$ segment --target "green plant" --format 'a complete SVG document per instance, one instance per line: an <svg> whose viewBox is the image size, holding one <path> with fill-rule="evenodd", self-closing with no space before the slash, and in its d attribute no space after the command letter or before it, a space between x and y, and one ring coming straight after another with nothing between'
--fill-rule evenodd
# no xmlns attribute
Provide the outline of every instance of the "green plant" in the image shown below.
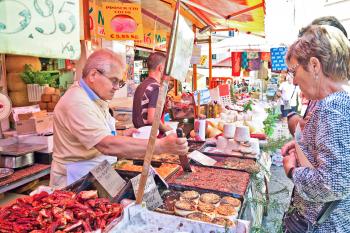
<svg viewBox="0 0 350 233"><path fill-rule="evenodd" d="M243 106L243 111L246 112L249 110L252 111L253 110L252 105L253 105L253 101L251 100L250 100L245 104Z"/></svg>
<svg viewBox="0 0 350 233"><path fill-rule="evenodd" d="M272 153L276 151L277 149L281 149L283 145L287 143L287 142L291 140L291 138L281 137L282 138L274 139L269 138L267 144L263 146L262 150L266 152L270 152Z"/></svg>
<svg viewBox="0 0 350 233"><path fill-rule="evenodd" d="M273 108L268 108L270 109L267 109L268 116L267 117L263 123L264 125L264 131L267 136L270 137L273 135L274 130L276 126L276 123L279 117L279 113L278 115Z"/></svg>
<svg viewBox="0 0 350 233"><path fill-rule="evenodd" d="M52 87L58 87L57 83L58 75L52 75L48 72L34 71L33 70L31 65L26 64L24 72L22 72L21 77L25 84L38 84L41 86L47 84Z"/></svg>
<svg viewBox="0 0 350 233"><path fill-rule="evenodd" d="M27 64L25 64L25 69L23 73L22 71L21 77L24 82L24 83L29 84L34 84L34 81L36 76L36 72L32 70L32 66Z"/></svg>

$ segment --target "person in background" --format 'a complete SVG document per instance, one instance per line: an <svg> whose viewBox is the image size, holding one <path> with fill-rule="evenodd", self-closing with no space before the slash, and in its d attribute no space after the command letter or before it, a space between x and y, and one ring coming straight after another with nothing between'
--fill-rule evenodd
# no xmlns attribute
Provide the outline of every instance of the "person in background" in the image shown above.
<svg viewBox="0 0 350 233"><path fill-rule="evenodd" d="M89 56L83 69L82 78L71 86L58 102L54 111L54 137L53 160L51 166L50 185L55 188L62 188L72 183L85 175L93 168L101 162L106 160L110 163L116 162L117 157L127 158L144 157L147 148L148 140L130 138L135 129L125 131L123 135L115 135L115 121L109 112L108 101L112 99L116 91L123 86L122 77L124 66L121 57L110 50L106 49L102 49L96 51ZM177 138L174 134L155 141L155 153L159 154L163 153L184 154L188 152L188 147L186 139L182 138Z"/></svg>
<svg viewBox="0 0 350 233"><path fill-rule="evenodd" d="M294 82L308 99L318 101L312 113L299 138L297 138L296 150L290 150L283 160L284 168L287 175L293 182L295 187L292 197L291 211L286 213L283 222L284 233L307 232L323 233L336 232L350 232L350 211L350 175L350 90L349 82L350 76L350 43L341 31L334 26L309 26L301 37L290 46L286 58L287 64L294 78ZM321 217L325 221L321 222L316 221ZM328 207L326 211L323 207Z"/></svg>
<svg viewBox="0 0 350 233"><path fill-rule="evenodd" d="M300 120L298 115L296 114L298 113L293 112L289 114L288 114L287 118L288 126L289 131L294 138L295 134L296 128L299 122L299 120Z"/></svg>
<svg viewBox="0 0 350 233"><path fill-rule="evenodd" d="M278 96L280 96L280 102L281 106L282 118L285 121L287 121L287 117L290 112L296 112L297 108L297 101L300 91L299 87L298 87L293 84L293 80L291 75L287 73L285 81L281 83L279 87L279 91Z"/></svg>
<svg viewBox="0 0 350 233"><path fill-rule="evenodd" d="M154 118L156 106L160 88L160 83L163 78L169 78L167 77L163 77L165 67L166 55L160 52L156 52L151 54L148 58L147 62L149 73L148 77L137 87L135 93L133 101L132 121L135 127L138 128L148 125L152 125ZM172 130L172 128L164 123L162 120L159 127L160 131L164 133L164 132Z"/></svg>

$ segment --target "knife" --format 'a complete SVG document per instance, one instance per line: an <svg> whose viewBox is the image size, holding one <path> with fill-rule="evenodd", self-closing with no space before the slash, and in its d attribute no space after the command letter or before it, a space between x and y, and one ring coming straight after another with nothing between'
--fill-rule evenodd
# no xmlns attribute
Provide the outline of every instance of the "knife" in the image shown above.
<svg viewBox="0 0 350 233"><path fill-rule="evenodd" d="M187 156L188 155L179 155L180 164L183 170L183 171L188 172L192 172L192 171L189 160ZM183 132L182 128L177 128L176 130L177 136L178 138L182 138L183 136Z"/></svg>

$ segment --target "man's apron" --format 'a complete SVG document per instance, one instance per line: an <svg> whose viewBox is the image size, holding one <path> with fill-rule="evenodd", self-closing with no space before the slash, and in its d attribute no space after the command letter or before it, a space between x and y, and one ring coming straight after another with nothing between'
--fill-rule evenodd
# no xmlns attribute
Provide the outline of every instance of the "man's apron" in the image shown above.
<svg viewBox="0 0 350 233"><path fill-rule="evenodd" d="M101 154L89 160L85 160L63 164L56 161L52 161L50 179L50 186L54 188L63 188L73 183L81 178L87 174L95 167L105 160L112 164L117 162L117 157L104 155ZM115 119L112 117L108 117L108 119L105 119L105 124L111 131L111 135L116 136ZM61 174L54 171L63 171L65 170L67 174Z"/></svg>

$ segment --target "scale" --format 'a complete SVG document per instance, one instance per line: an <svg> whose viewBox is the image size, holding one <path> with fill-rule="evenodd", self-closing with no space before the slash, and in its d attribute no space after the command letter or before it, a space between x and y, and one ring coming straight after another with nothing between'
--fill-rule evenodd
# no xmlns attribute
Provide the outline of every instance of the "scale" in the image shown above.
<svg viewBox="0 0 350 233"><path fill-rule="evenodd" d="M12 144L0 147L0 168L10 168L14 169L16 168L20 168L34 164L34 151L42 150L47 148L47 145L35 144L17 143ZM6 119L10 115L11 111L11 107L12 107L10 99L4 94L0 93L0 121ZM0 125L0 136L3 140L3 134L1 124Z"/></svg>

